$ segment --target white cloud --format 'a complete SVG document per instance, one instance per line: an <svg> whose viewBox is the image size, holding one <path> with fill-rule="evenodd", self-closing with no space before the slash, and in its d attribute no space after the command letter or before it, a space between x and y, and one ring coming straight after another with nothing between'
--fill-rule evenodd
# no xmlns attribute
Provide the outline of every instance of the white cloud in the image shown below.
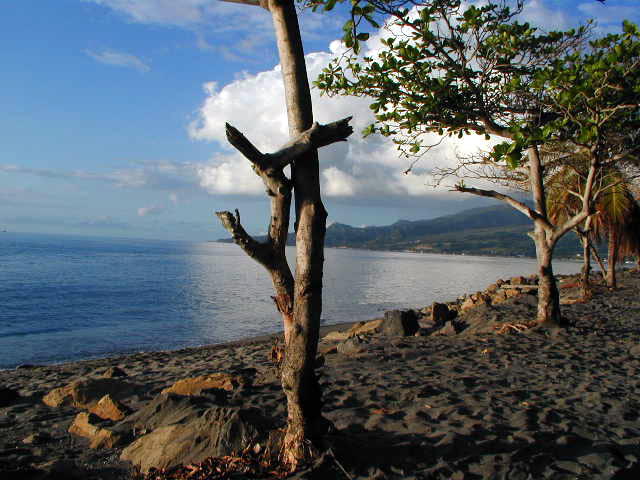
<svg viewBox="0 0 640 480"><path fill-rule="evenodd" d="M410 163L409 159L401 157L392 141L379 135L363 139L360 131L374 119L367 98L321 96L318 90L312 89L312 96L316 121L324 123L352 115L355 132L346 142L325 147L320 150L322 192L329 197L357 197L423 195L433 195L432 180L427 171L437 161L438 165L453 165L458 152L470 153L487 144L482 137L467 137L463 140L446 140L419 163L411 176L403 174ZM263 152L273 151L289 140L281 68L277 66L271 70L254 74L245 74L222 88L213 81L204 85L205 99L196 118L189 127L189 135L196 140L215 141L228 150L227 154L215 156L210 164L199 169L200 185L212 194L260 194L265 190L260 180L252 171L248 161L229 146L226 140L224 126L226 121L239 129ZM342 47L339 42L332 42L330 52L309 53L306 57L309 78L314 79ZM368 45L377 48L379 42L373 38Z"/></svg>
<svg viewBox="0 0 640 480"><path fill-rule="evenodd" d="M105 50L101 52L95 52L90 50L86 50L85 53L96 61L107 65L120 67L131 68L143 73L150 71L150 66L134 55L122 52L118 52L113 50Z"/></svg>
<svg viewBox="0 0 640 480"><path fill-rule="evenodd" d="M525 3L523 11L520 16L521 19L528 22L533 26L545 31L560 30L566 30L577 23L574 18L570 18L567 13L557 8L549 6L545 0L530 0Z"/></svg>
<svg viewBox="0 0 640 480"><path fill-rule="evenodd" d="M138 208L137 211L138 216L143 217L150 215L157 215L161 213L165 210L165 207L161 205L153 205L155 206L142 207Z"/></svg>
<svg viewBox="0 0 640 480"><path fill-rule="evenodd" d="M128 20L139 23L181 27L193 32L195 36L195 45L202 50L214 51L228 60L246 59L247 55L270 51L274 48L272 19L268 11L259 7L226 2L218 0L84 0L110 9L124 16ZM307 39L322 37L328 35L335 36L340 30L342 23L336 16L312 12L307 8L299 14L301 29Z"/></svg>

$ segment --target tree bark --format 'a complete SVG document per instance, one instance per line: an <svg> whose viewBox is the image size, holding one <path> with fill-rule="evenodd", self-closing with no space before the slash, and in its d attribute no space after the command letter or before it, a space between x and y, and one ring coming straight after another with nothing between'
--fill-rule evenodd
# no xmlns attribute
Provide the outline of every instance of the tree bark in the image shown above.
<svg viewBox="0 0 640 480"><path fill-rule="evenodd" d="M543 221L534 219L534 231L533 238L535 243L538 268L538 277L539 281L537 315L537 323L541 325L562 326L563 322L560 311L560 304L559 293L553 271L552 262L553 252L557 239L552 229L547 226ZM528 150L530 186L534 202L534 208L539 215L547 221L546 198L543 180L543 168L537 146L532 146Z"/></svg>
<svg viewBox="0 0 640 480"><path fill-rule="evenodd" d="M293 327L285 347L285 357L282 368L282 384L287 398L288 418L282 453L282 461L293 469L312 456L311 447L314 439L322 433L323 419L321 415L321 393L314 369L322 307L323 252L327 213L321 200L317 149L311 149L292 163L292 178L295 195L296 265L293 310ZM313 118L311 98L297 16L293 0L269 0L268 5L274 23L284 83L290 136L295 137L312 126Z"/></svg>
<svg viewBox="0 0 640 480"><path fill-rule="evenodd" d="M583 264L581 274L581 287L583 299L587 299L591 297L592 293L591 288L590 278L591 266L591 252L589 239L588 234L582 233L578 233L582 247L583 251Z"/></svg>
<svg viewBox="0 0 640 480"><path fill-rule="evenodd" d="M565 323L561 316L559 291L557 287L557 283L554 276L552 263L553 257L554 243L550 243L546 238L547 232L536 222L533 236L535 241L537 262L538 266L538 291L537 324L552 327L564 326Z"/></svg>
<svg viewBox="0 0 640 480"><path fill-rule="evenodd" d="M608 235L608 259L606 281L608 287L613 289L617 288L616 264L618 263L618 244L619 242L618 233L615 228L610 228Z"/></svg>

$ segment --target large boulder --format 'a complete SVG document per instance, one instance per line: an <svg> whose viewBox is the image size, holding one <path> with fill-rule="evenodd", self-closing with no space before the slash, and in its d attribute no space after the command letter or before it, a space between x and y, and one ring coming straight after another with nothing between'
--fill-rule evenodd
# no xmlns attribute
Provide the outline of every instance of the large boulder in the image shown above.
<svg viewBox="0 0 640 480"><path fill-rule="evenodd" d="M70 405L82 409L90 409L96 406L99 401L106 395L110 395L114 399L120 401L134 393L136 386L128 382L113 378L87 378L74 381L63 387L56 388L43 397L43 402L47 405L53 407L65 406Z"/></svg>
<svg viewBox="0 0 640 480"><path fill-rule="evenodd" d="M130 415L116 427L119 430L130 430L140 432L149 432L160 427L180 423L191 421L201 416L205 410L215 405L210 397L185 396L169 393L161 393L143 407L134 413Z"/></svg>
<svg viewBox="0 0 640 480"><path fill-rule="evenodd" d="M174 393L180 395L200 395L204 390L216 389L232 391L238 388L244 381L241 377L225 373L214 373L206 375L187 378L177 381L171 386L163 390L162 393Z"/></svg>
<svg viewBox="0 0 640 480"><path fill-rule="evenodd" d="M451 314L447 305L442 303L434 302L431 309L431 322L435 325L442 325L451 318Z"/></svg>
<svg viewBox="0 0 640 480"><path fill-rule="evenodd" d="M380 326L381 333L388 336L413 336L418 331L419 327L415 312L411 310L394 310L386 312L383 320Z"/></svg>
<svg viewBox="0 0 640 480"><path fill-rule="evenodd" d="M80 412L75 418L73 423L69 428L69 433L89 439L91 448L95 449L102 448L112 448L120 444L123 440L123 436L111 430L95 425L101 421L96 415L86 412Z"/></svg>
<svg viewBox="0 0 640 480"><path fill-rule="evenodd" d="M151 468L167 468L180 464L186 464L203 461L207 457L229 455L256 444L266 438L271 426L256 409L246 409L214 407L207 410L200 416L190 421L161 427L139 438L123 450L120 458L131 462L143 472L147 472Z"/></svg>

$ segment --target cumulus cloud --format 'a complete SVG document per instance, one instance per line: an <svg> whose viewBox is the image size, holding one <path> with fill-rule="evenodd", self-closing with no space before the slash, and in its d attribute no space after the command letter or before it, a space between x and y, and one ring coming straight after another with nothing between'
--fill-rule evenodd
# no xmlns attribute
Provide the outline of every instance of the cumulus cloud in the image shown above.
<svg viewBox="0 0 640 480"><path fill-rule="evenodd" d="M138 216L143 217L151 215L157 215L161 213L165 210L165 207L161 205L153 205L155 206L142 207L138 208L137 211Z"/></svg>
<svg viewBox="0 0 640 480"><path fill-rule="evenodd" d="M556 7L551 7L545 0L529 0L525 5L523 11L520 16L521 19L530 23L534 26L546 31L559 30L565 30L575 25L575 17L570 17L566 12L561 10Z"/></svg>
<svg viewBox="0 0 640 480"><path fill-rule="evenodd" d="M360 133L373 119L367 98L321 96L318 90L312 89L315 117L319 122L324 123L348 116L353 116L354 133L347 142L324 147L320 151L322 188L325 195L335 197L426 195L435 193L428 185L432 182L427 170L436 162L440 165L454 165L457 153L471 153L481 146L488 146L482 137L467 137L462 141L446 140L419 163L412 175L404 175L410 161L400 156L392 140L379 136L371 136L364 139ZM260 180L251 170L248 161L228 146L224 129L225 122L232 124L245 134L262 152L274 151L288 140L288 132L283 85L280 66L251 75L245 74L229 84L221 87L213 81L204 85L205 99L189 129L190 136L196 140L215 141L229 152L212 158L210 165L199 169L200 185L213 194L260 194L264 189ZM309 78L315 78L335 55L340 54L342 47L340 42L332 42L331 51L310 53L306 57ZM374 52L380 41L374 38L368 44L368 53Z"/></svg>
<svg viewBox="0 0 640 480"><path fill-rule="evenodd" d="M107 65L119 67L131 68L143 73L150 71L150 66L134 55L122 52L111 50L104 50L100 52L95 52L90 50L86 50L85 53L96 61Z"/></svg>

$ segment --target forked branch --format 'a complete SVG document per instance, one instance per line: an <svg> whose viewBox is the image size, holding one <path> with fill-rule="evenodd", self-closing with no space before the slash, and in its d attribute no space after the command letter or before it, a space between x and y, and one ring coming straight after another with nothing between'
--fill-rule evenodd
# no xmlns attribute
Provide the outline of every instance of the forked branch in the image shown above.
<svg viewBox="0 0 640 480"><path fill-rule="evenodd" d="M220 211L215 213L220 220L223 226L231 235L234 242L238 245L252 258L267 268L271 268L273 261L273 250L270 244L259 242L249 235L241 224L239 211L236 208L235 215L228 211Z"/></svg>
<svg viewBox="0 0 640 480"><path fill-rule="evenodd" d="M325 125L315 122L312 126L290 141L277 151L269 154L262 154L239 130L227 123L226 127L227 140L237 149L257 168L271 174L282 169L312 149L317 149L337 142L344 141L353 133L353 128L349 123L352 118L351 116Z"/></svg>

